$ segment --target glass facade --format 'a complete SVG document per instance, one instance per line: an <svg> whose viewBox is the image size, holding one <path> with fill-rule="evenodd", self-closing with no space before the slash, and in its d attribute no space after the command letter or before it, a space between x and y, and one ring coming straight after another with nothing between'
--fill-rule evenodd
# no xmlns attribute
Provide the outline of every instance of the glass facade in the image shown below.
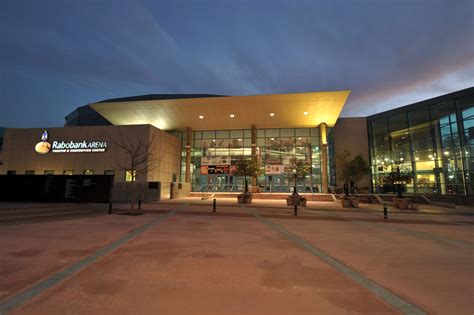
<svg viewBox="0 0 474 315"><path fill-rule="evenodd" d="M290 192L294 186L293 177L286 174L285 167L293 157L306 161L312 165L311 173L304 178L297 181L297 191L302 192L321 192L321 170L320 137L319 128L288 128L284 129L256 129L255 155L258 161L261 173L254 184L263 192ZM192 184L192 192L209 191L232 192L244 191L244 177L233 176L233 166L241 156L252 156L252 133L251 129L236 130L192 131L191 147L190 180ZM174 135L181 139L181 162L180 181L185 181L187 132L174 132Z"/></svg>
<svg viewBox="0 0 474 315"><path fill-rule="evenodd" d="M474 195L474 185L472 178L474 171L474 89L471 88L390 111L368 117L369 144L372 174L372 186L374 192L379 193L390 191L391 187L384 179L396 166L412 172L413 182L407 185L407 192L413 194L446 195Z"/></svg>

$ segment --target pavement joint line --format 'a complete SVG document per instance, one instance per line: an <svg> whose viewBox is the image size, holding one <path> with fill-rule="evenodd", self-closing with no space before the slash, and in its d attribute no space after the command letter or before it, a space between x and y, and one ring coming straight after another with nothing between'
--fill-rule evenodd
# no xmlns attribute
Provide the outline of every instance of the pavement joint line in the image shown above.
<svg viewBox="0 0 474 315"><path fill-rule="evenodd" d="M428 233L407 229L400 227L392 226L380 223L363 222L365 221L352 218L348 218L341 216L332 214L332 217L343 218L354 223L371 227L376 227L376 228L389 230L400 233L417 237L434 241L440 242L459 247L469 249L474 249L474 243L469 242L460 240L455 240L448 238L435 235ZM314 212L318 215L322 215L320 213Z"/></svg>
<svg viewBox="0 0 474 315"><path fill-rule="evenodd" d="M342 273L362 286L381 299L394 307L404 314L410 315L427 314L422 309L387 289L381 285L359 273L340 261L302 239L270 220L258 214L254 209L241 205L241 207L249 210L252 215L271 228L282 234L295 243L301 248L307 251L341 273Z"/></svg>
<svg viewBox="0 0 474 315"><path fill-rule="evenodd" d="M172 211L138 227L133 230L112 243L105 246L86 257L68 267L59 271L27 289L14 295L0 303L0 315L4 315L13 310L19 307L38 295L53 287L59 283L69 278L75 274L100 260L100 259L114 251L126 243L132 240L146 231L153 226L164 221L173 216L180 210L176 209Z"/></svg>

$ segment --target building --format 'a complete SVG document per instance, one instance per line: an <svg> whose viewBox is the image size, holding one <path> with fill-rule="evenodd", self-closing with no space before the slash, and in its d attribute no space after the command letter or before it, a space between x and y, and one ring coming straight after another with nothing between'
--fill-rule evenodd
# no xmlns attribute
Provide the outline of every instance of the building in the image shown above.
<svg viewBox="0 0 474 315"><path fill-rule="evenodd" d="M372 186L375 192L384 192L384 186L388 186L384 179L388 172L398 167L406 170L414 175L412 183L407 185L407 193L435 195L474 195L473 177L474 168L474 88L466 89L371 116L367 118L368 123L370 155L372 170Z"/></svg>
<svg viewBox="0 0 474 315"><path fill-rule="evenodd" d="M50 128L46 130L51 147L46 155L34 151L35 146L43 143L44 129L5 129L0 142L0 174L90 174L114 174L114 199L130 195L128 182L135 182L143 199L156 199L196 192L238 192L243 190L245 179L234 175L236 161L241 157L256 157L262 173L252 181L252 189L267 193L289 193L295 184L286 167L293 157L311 164L311 170L304 179L296 182L297 191L304 193L333 192L334 187L343 185L337 182L335 156L346 150L353 156L360 154L371 163L372 174L358 184L362 191L389 192L392 187L386 181L387 174L398 167L414 173L414 181L407 186L408 193L446 195L473 195L470 178L473 164L470 158L472 151L474 88L464 90L368 117L338 118L351 91L320 92L247 96L195 95L150 95L113 99L81 106L67 116L65 128ZM120 141L132 144L142 142L154 163L144 163L142 172L122 166L129 156L117 145ZM159 182L159 192L149 190Z"/></svg>

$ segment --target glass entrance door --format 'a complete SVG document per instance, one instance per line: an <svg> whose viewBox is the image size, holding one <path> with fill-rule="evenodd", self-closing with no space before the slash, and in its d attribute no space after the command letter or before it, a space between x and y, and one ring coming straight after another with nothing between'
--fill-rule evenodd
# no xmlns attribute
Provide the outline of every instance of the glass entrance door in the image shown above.
<svg viewBox="0 0 474 315"><path fill-rule="evenodd" d="M265 180L265 192L269 192L271 193L273 192L277 193L286 192L290 192L290 183L289 183L287 175L266 175Z"/></svg>

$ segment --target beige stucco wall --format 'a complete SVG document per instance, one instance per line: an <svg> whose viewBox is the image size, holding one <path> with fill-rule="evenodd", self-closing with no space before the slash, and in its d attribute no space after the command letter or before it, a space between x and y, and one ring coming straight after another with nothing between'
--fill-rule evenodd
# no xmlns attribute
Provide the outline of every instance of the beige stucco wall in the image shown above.
<svg viewBox="0 0 474 315"><path fill-rule="evenodd" d="M25 170L34 170L36 174L41 175L46 170L53 170L55 174L61 175L66 170L71 170L76 174L83 174L84 170L89 169L93 170L95 174L104 174L104 170L115 170L115 182L117 187L124 185L125 173L118 165L125 163L127 156L123 150L113 144L122 139L136 143L139 139L145 143L152 137L154 141L153 157L156 161L153 165L149 165L147 174L138 174L137 180L144 188L146 182L155 181L161 181L161 198L169 198L169 188L174 174L179 175L180 153L180 141L173 136L150 125L134 125L132 126L96 126L80 127L48 128L49 137L48 141L51 145L54 141L106 141L108 145L106 152L96 153L50 153L43 155L37 153L34 148L36 143L40 142L44 129L6 129L4 138L3 149L0 153L0 174L5 174L10 170L14 170L18 174L25 174Z"/></svg>
<svg viewBox="0 0 474 315"><path fill-rule="evenodd" d="M353 118L339 118L332 130L334 139L335 153L336 155L341 154L346 150L354 157L359 154L370 164L369 157L368 137L367 124L367 119L364 117L357 117ZM368 175L358 183L358 187L370 187L370 176ZM339 188L342 184L338 183Z"/></svg>

